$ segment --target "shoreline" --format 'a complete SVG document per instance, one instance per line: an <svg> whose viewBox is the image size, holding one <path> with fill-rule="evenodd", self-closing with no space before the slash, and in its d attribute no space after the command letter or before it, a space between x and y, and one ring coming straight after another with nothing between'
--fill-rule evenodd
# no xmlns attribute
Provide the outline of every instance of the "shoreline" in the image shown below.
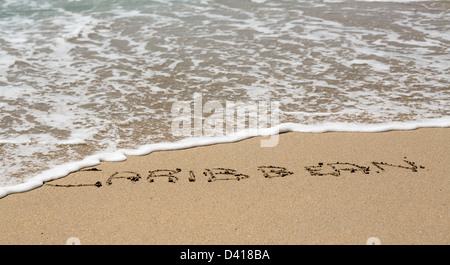
<svg viewBox="0 0 450 265"><path fill-rule="evenodd" d="M439 118L435 119L410 122L396 122L376 124L369 124L359 125L343 123L327 123L312 125L304 125L293 123L283 123L275 127L253 130L255 129L246 130L235 133L228 136L214 137L193 137L180 140L176 142L169 142L155 143L141 146L135 149L120 149L111 153L99 153L85 157L84 159L60 165L44 171L22 183L16 185L0 187L0 199L10 194L25 192L42 186L45 182L65 177L70 174L84 168L98 165L103 162L110 161L118 162L125 161L128 156L138 156L147 155L155 151L176 150L226 143L231 143L240 141L255 137L276 135L282 133L294 132L305 133L347 132L356 133L370 133L396 131L404 131L415 130L425 128L450 128L450 118Z"/></svg>
<svg viewBox="0 0 450 265"><path fill-rule="evenodd" d="M334 132L316 133L286 132L279 135L279 144L270 148L260 148L260 136L232 142L200 146L177 150L156 151L140 156L128 156L124 162L105 162L76 171L65 177L46 182L43 186L26 192L13 194L0 199L0 232L0 244L65 244L67 239L77 236L83 244L365 244L369 237L378 237L382 244L449 244L448 206L450 182L449 177L450 128L421 128L417 130L377 132Z"/></svg>

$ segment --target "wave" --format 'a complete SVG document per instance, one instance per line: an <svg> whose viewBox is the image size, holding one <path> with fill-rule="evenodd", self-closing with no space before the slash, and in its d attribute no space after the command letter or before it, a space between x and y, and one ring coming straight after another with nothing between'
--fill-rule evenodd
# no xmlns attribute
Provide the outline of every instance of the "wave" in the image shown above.
<svg viewBox="0 0 450 265"><path fill-rule="evenodd" d="M24 183L12 186L0 187L0 199L10 194L24 192L43 186L44 182L64 177L71 173L79 170L83 168L95 166L104 161L116 162L125 161L128 156L138 156L147 155L153 152L158 151L177 150L201 146L235 142L258 136L265 136L276 135L280 133L293 132L312 133L335 132L365 132L369 133L378 132L383 132L395 130L412 130L420 128L441 127L450 127L450 116L444 118L434 119L412 122L394 122L382 124L363 124L341 123L326 123L315 125L306 125L294 123L284 123L270 128L260 129L247 129L227 136L217 137L196 137L188 138L175 142L166 142L144 145L136 149L123 149L112 152L105 152L89 156L80 161L63 164L41 173L33 177Z"/></svg>

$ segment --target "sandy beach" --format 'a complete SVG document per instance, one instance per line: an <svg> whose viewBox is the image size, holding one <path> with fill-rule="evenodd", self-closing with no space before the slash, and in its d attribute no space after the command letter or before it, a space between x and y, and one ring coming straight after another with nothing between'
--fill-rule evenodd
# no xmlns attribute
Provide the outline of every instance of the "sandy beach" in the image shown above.
<svg viewBox="0 0 450 265"><path fill-rule="evenodd" d="M76 237L83 244L321 244L365 244L369 238L378 238L381 244L450 244L450 225L449 220L450 130L446 128L425 128L417 130L374 133L282 133L277 146L270 148L260 148L261 136L234 143L219 144L174 151L158 151L145 156L128 157L125 162L104 162L97 166L83 169L60 179L45 183L42 187L24 193L12 194L0 199L0 244L65 244L69 238Z"/></svg>

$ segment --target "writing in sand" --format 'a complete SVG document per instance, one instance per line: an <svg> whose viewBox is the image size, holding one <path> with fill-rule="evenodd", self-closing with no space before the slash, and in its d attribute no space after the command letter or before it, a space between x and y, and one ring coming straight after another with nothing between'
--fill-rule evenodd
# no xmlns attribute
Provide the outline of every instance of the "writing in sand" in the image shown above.
<svg viewBox="0 0 450 265"><path fill-rule="evenodd" d="M310 176L333 176L338 177L346 173L375 174L379 174L391 168L399 168L413 173L426 168L413 162L405 159L403 164L395 164L384 162L371 162L369 166L346 162L334 162L330 163L320 162L312 166L304 166L304 168ZM171 183L176 183L185 178L188 182L194 182L200 179L208 182L227 181L238 181L250 178L250 175L239 172L236 169L216 167L218 168L207 168L202 171L198 177L198 173L191 170L183 170L179 168L167 169L156 169L146 172L144 180L149 183L152 183L159 179L164 179ZM136 171L116 171L107 178L103 175L102 178L107 180L103 183L99 180L94 183L74 184L58 184L46 183L47 186L60 187L95 187L110 186L117 182L118 179L124 179L134 183L143 180L143 174ZM264 165L256 167L262 177L267 179L276 178L283 178L294 174L295 173L282 166ZM88 171L102 173L102 170L94 167L80 170L79 172Z"/></svg>

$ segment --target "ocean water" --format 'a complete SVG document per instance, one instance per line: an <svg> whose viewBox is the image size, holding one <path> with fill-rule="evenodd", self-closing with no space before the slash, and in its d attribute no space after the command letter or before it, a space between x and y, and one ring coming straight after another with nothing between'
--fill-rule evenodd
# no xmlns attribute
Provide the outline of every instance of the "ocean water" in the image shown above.
<svg viewBox="0 0 450 265"><path fill-rule="evenodd" d="M172 105L180 101L192 101L194 93L201 93L204 101L277 101L280 105L280 119L282 130L317 131L332 130L375 131L391 129L409 129L427 126L450 127L450 1L338 0L283 0L279 1L253 0L35 0L0 0L0 157L0 197L25 183L62 176L82 165L94 164L102 159L116 160L125 159L123 150L139 150L134 153L143 153L160 148L176 148L181 145L170 144L189 137L174 136L171 132ZM85 161L71 166L60 167L74 161Z"/></svg>

